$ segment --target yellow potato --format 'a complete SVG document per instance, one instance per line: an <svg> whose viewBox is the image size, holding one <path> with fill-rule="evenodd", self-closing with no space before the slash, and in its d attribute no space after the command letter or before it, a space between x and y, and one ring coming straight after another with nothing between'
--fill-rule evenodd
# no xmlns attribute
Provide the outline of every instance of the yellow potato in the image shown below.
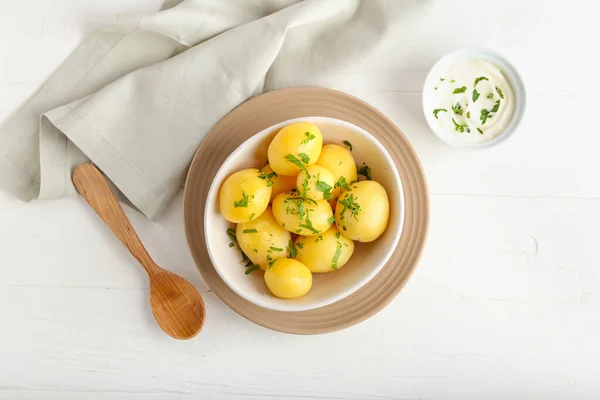
<svg viewBox="0 0 600 400"><path fill-rule="evenodd" d="M322 134L316 126L310 123L304 122L300 122L291 124L281 129L276 135L268 147L268 159L270 167L279 175L288 176L297 176L301 169L300 165L311 165L315 163L319 157L322 146Z"/></svg>
<svg viewBox="0 0 600 400"><path fill-rule="evenodd" d="M228 177L222 185L219 194L219 198L220 210L225 219L234 223L240 223L249 221L260 216L268 206L271 195L271 187L268 186L267 180L260 178L261 172L257 169L246 169L237 172Z"/></svg>
<svg viewBox="0 0 600 400"><path fill-rule="evenodd" d="M354 242L340 233L335 224L332 227L321 235L306 237L308 236L298 236L295 243L297 254L296 259L304 264L314 273L327 273L338 269L344 266L353 254L354 248Z"/></svg>
<svg viewBox="0 0 600 400"><path fill-rule="evenodd" d="M290 191L296 188L296 176L291 176L277 175L272 169L268 163L266 166L261 169L268 179L272 182L272 186L271 201L277 195L283 192Z"/></svg>
<svg viewBox="0 0 600 400"><path fill-rule="evenodd" d="M335 217L335 221L342 234L353 240L364 242L370 242L378 238L385 230L387 226L389 217L389 202L387 194L384 188L377 182L371 180L358 182L351 185L350 190L343 192L336 204Z"/></svg>
<svg viewBox="0 0 600 400"><path fill-rule="evenodd" d="M274 217L282 227L291 232L308 236L317 235L326 231L334 221L333 214L330 204L325 200L316 201L299 197L297 193L284 192L274 198L272 208Z"/></svg>
<svg viewBox="0 0 600 400"><path fill-rule="evenodd" d="M312 285L312 275L309 269L304 265L298 261L293 259L279 259L273 263L270 267L266 269L264 276L265 284L272 294L280 298L288 299L300 297L306 294L310 289Z"/></svg>
<svg viewBox="0 0 600 400"><path fill-rule="evenodd" d="M322 147L321 153L316 164L322 166L331 172L336 183L342 178L341 184L342 188L357 180L357 170L355 161L350 150L342 146L334 144L329 144ZM340 188L336 187L332 192L333 198L335 200L340 196L341 192Z"/></svg>
<svg viewBox="0 0 600 400"><path fill-rule="evenodd" d="M236 235L238 243L242 251L246 254L253 264L259 265L264 271L271 261L289 256L289 244L291 240L291 234L279 225L273 216L271 208L267 208L259 217L248 222L238 224L236 228Z"/></svg>
<svg viewBox="0 0 600 400"><path fill-rule="evenodd" d="M301 171L297 178L296 185L299 193L304 196L314 200L328 200L332 198L331 192L335 183L334 177L328 170L321 166L315 165L306 166L306 171Z"/></svg>

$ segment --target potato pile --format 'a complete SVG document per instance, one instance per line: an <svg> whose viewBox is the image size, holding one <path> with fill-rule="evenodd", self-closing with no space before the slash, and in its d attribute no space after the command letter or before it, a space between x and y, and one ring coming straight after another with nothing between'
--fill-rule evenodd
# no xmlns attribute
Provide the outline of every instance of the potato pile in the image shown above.
<svg viewBox="0 0 600 400"><path fill-rule="evenodd" d="M344 140L344 146L336 144L323 145L323 137L317 126L306 121L285 126L275 136L268 148L268 164L260 169L246 169L230 175L220 188L219 198L220 210L225 219L237 225L235 229L229 228L230 247L239 247L247 267L246 274L262 268L266 285L272 294L280 298L295 298L305 295L312 287L312 273L325 273L338 270L346 264L354 252L354 242L372 242L386 230L389 217L389 201L385 189L371 178L369 168L363 165L360 170L365 180L358 181L357 167L351 151L352 145Z"/></svg>

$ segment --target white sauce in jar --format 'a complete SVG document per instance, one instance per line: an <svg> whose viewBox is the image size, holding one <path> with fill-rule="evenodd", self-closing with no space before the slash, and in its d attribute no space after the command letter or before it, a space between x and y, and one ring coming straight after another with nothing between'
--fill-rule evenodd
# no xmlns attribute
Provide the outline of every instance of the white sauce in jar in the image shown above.
<svg viewBox="0 0 600 400"><path fill-rule="evenodd" d="M425 111L433 114L433 120L445 135L450 135L464 142L473 143L485 142L492 139L502 132L510 122L514 111L514 95L511 87L501 70L495 65L485 60L479 59L462 59L451 65L430 88L426 88L429 92L429 110Z"/></svg>

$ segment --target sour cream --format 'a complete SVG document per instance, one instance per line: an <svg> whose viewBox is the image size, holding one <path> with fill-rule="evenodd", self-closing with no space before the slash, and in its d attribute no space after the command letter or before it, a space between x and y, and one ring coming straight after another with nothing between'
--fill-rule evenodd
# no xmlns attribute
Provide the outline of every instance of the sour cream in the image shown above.
<svg viewBox="0 0 600 400"><path fill-rule="evenodd" d="M512 119L515 107L515 101L513 89L503 73L497 66L486 60L474 58L467 58L458 60L441 73L437 79L430 81L430 87L426 87L428 101L424 105L426 109L434 118L430 119L444 135L451 136L451 140L459 140L466 143L479 143L489 141L503 132Z"/></svg>

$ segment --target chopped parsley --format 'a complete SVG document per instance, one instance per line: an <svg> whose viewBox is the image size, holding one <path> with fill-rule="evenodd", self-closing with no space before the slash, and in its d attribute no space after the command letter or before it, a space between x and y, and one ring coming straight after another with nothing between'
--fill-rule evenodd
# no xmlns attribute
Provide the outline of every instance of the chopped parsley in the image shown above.
<svg viewBox="0 0 600 400"><path fill-rule="evenodd" d="M492 112L498 112L500 104L500 100L497 100L494 105L494 106L491 111Z"/></svg>
<svg viewBox="0 0 600 400"><path fill-rule="evenodd" d="M255 229L245 229L247 230L243 230L244 235L245 234L253 233L257 233L259 232Z"/></svg>
<svg viewBox="0 0 600 400"><path fill-rule="evenodd" d="M335 222L335 218L333 215L327 219L329 220L327 221L329 225L333 224Z"/></svg>
<svg viewBox="0 0 600 400"><path fill-rule="evenodd" d="M258 250L257 249L253 249L254 252L257 253L258 253Z"/></svg>
<svg viewBox="0 0 600 400"><path fill-rule="evenodd" d="M301 248L299 249L303 249L304 245L302 242L298 242L297 244L296 242L296 247Z"/></svg>
<svg viewBox="0 0 600 400"><path fill-rule="evenodd" d="M488 99L492 99L494 97L493 93L489 93L487 96Z"/></svg>
<svg viewBox="0 0 600 400"><path fill-rule="evenodd" d="M467 88L465 87L467 86L465 86L458 88L454 89L453 94L456 94L465 93Z"/></svg>
<svg viewBox="0 0 600 400"><path fill-rule="evenodd" d="M477 128L478 132L481 134L485 133L479 128Z"/></svg>
<svg viewBox="0 0 600 400"><path fill-rule="evenodd" d="M451 82L449 83L453 83L457 82L453 79L449 81Z"/></svg>
<svg viewBox="0 0 600 400"><path fill-rule="evenodd" d="M228 228L226 232L228 236L233 242L237 242L236 231L232 228Z"/></svg>
<svg viewBox="0 0 600 400"><path fill-rule="evenodd" d="M486 80L490 81L489 80L487 77L483 76L476 78L474 82L474 87L481 81Z"/></svg>
<svg viewBox="0 0 600 400"><path fill-rule="evenodd" d="M257 264L252 264L246 269L245 274L248 275L252 272L258 269L260 269L260 266L256 265Z"/></svg>
<svg viewBox="0 0 600 400"><path fill-rule="evenodd" d="M348 146L350 151L353 151L353 147L351 143L349 141L345 140L342 143L347 146Z"/></svg>
<svg viewBox="0 0 600 400"><path fill-rule="evenodd" d="M254 218L255 214L256 213L252 213L249 219L252 220Z"/></svg>
<svg viewBox="0 0 600 400"><path fill-rule="evenodd" d="M332 263L332 268L335 270L339 269L337 264L340 257L342 248L342 244L338 241L336 245L336 251L333 258Z"/></svg>
<svg viewBox="0 0 600 400"><path fill-rule="evenodd" d="M445 78L440 78L440 81L445 81Z"/></svg>
<svg viewBox="0 0 600 400"><path fill-rule="evenodd" d="M349 186L345 177L341 176L342 177L339 177L337 182L335 183L334 188L338 188L338 187L342 190L350 190Z"/></svg>
<svg viewBox="0 0 600 400"><path fill-rule="evenodd" d="M332 198L331 190L334 188L332 186L323 181L317 180L316 189L321 192L323 193L323 197L326 201Z"/></svg>
<svg viewBox="0 0 600 400"><path fill-rule="evenodd" d="M305 131L305 139L299 145L306 144L311 140L315 139L315 135L307 131L306 133Z"/></svg>
<svg viewBox="0 0 600 400"><path fill-rule="evenodd" d="M316 243L323 240L323 236L321 235L319 235L315 240L314 242Z"/></svg>
<svg viewBox="0 0 600 400"><path fill-rule="evenodd" d="M480 93L476 90L478 89L474 89L472 94L472 98L473 102L476 102L480 95Z"/></svg>
<svg viewBox="0 0 600 400"><path fill-rule="evenodd" d="M281 252L285 249L281 248L280 248L272 246L271 245L270 249L277 252Z"/></svg>
<svg viewBox="0 0 600 400"><path fill-rule="evenodd" d="M351 215L354 219L358 221L357 217L361 209L360 204L355 201L359 198L355 198L353 194L350 193L343 199L337 202L343 206L343 208L340 213L342 219L345 219L345 213L348 209L350 211Z"/></svg>
<svg viewBox="0 0 600 400"><path fill-rule="evenodd" d="M357 169L357 174L360 175L364 176L366 179L367 180L372 180L371 169L369 166L363 163L364 164Z"/></svg>
<svg viewBox="0 0 600 400"><path fill-rule="evenodd" d="M259 176L258 176L260 179L267 180L267 187L271 187L273 184L273 182L271 178L276 177L277 177L277 174L273 171L267 174L265 173L261 170L259 170L260 172Z"/></svg>
<svg viewBox="0 0 600 400"><path fill-rule="evenodd" d="M234 206L235 208L242 207L248 207L249 196L248 195L243 189L242 192L242 200L236 201L234 201Z"/></svg>
<svg viewBox="0 0 600 400"><path fill-rule="evenodd" d="M452 118L455 128L456 131L463 133L466 131L466 132L470 132L470 129L466 123L459 124Z"/></svg>
<svg viewBox="0 0 600 400"><path fill-rule="evenodd" d="M310 160L309 156L307 154L303 153L299 153L299 156L302 161L304 164L308 164Z"/></svg>
<svg viewBox="0 0 600 400"><path fill-rule="evenodd" d="M295 258L297 255L297 250L292 240L289 240L288 249L289 247L289 253L291 258ZM302 243L298 243L299 246ZM297 246L301 248L303 247Z"/></svg>
<svg viewBox="0 0 600 400"><path fill-rule="evenodd" d="M229 242L229 246L230 248L235 247L235 245L232 241L230 244Z"/></svg>
<svg viewBox="0 0 600 400"><path fill-rule="evenodd" d="M468 112L467 110L466 116L469 120L470 119L470 115L471 115L469 110Z"/></svg>
<svg viewBox="0 0 600 400"><path fill-rule="evenodd" d="M500 100L497 100L491 110L483 109L481 109L480 115L480 119L483 126L486 123L487 119L491 119L494 113L498 112L500 104Z"/></svg>
<svg viewBox="0 0 600 400"><path fill-rule="evenodd" d="M501 99L504 99L504 96L502 91L499 87L495 87L496 90Z"/></svg>
<svg viewBox="0 0 600 400"><path fill-rule="evenodd" d="M340 236L340 232L339 231L335 233L336 238L338 238L339 240Z"/></svg>
<svg viewBox="0 0 600 400"><path fill-rule="evenodd" d="M460 103L458 102L454 105L452 105L452 109L454 113L455 114L459 115L463 115L463 109Z"/></svg>
<svg viewBox="0 0 600 400"><path fill-rule="evenodd" d="M447 109L434 109L433 112L434 117L437 119L438 119L438 113L441 112L447 112Z"/></svg>
<svg viewBox="0 0 600 400"><path fill-rule="evenodd" d="M305 153L300 153L300 155L304 155L306 158L301 157L301 159L298 158L292 154L285 155L285 159L298 167L308 175L309 175L308 170L307 170L305 165L308 161L308 157ZM303 161L306 159L306 162Z"/></svg>

